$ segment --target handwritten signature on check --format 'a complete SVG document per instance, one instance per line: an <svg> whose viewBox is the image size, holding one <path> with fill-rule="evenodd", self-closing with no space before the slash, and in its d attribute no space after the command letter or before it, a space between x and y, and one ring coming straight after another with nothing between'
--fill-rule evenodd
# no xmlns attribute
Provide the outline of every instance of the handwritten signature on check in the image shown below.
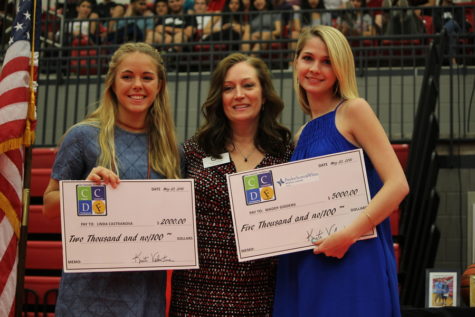
<svg viewBox="0 0 475 317"><path fill-rule="evenodd" d="M169 256L164 255L160 255L159 252L152 253L149 255L142 255L142 252L141 251L132 258L132 262L141 264L142 263L147 263L166 262L175 262L171 259L167 257Z"/></svg>

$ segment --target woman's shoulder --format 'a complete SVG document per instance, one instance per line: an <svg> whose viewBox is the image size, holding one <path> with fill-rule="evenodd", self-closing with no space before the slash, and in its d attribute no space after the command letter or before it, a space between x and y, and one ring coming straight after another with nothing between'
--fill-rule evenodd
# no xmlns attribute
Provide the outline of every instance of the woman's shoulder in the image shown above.
<svg viewBox="0 0 475 317"><path fill-rule="evenodd" d="M284 153L285 159L286 161L290 160L291 157L295 147L293 140L291 140L286 144L285 145L284 149L285 149Z"/></svg>
<svg viewBox="0 0 475 317"><path fill-rule="evenodd" d="M203 156L205 154L204 153L201 147L198 142L198 140L196 136L192 136L183 143L183 147L185 156L188 157L192 155L196 156L197 155Z"/></svg>
<svg viewBox="0 0 475 317"><path fill-rule="evenodd" d="M293 144L294 143L290 142L289 143L283 144L280 152L276 155L273 155L268 153L267 152L266 157L270 160L266 162L270 165L285 163L289 161L292 155L294 148Z"/></svg>
<svg viewBox="0 0 475 317"><path fill-rule="evenodd" d="M336 113L336 120L344 124L349 127L355 124L357 125L363 121L366 121L367 118L374 115L374 113L371 107L365 99L361 98L355 98L346 100L337 108Z"/></svg>
<svg viewBox="0 0 475 317"><path fill-rule="evenodd" d="M93 138L97 136L99 132L99 126L87 123L80 123L73 126L66 132L65 137L66 138Z"/></svg>
<svg viewBox="0 0 475 317"><path fill-rule="evenodd" d="M308 122L306 122L299 128L298 128L293 137L293 144L295 145L297 144L300 137L300 136L305 128L307 126Z"/></svg>
<svg viewBox="0 0 475 317"><path fill-rule="evenodd" d="M268 156L272 159L273 163L273 164L286 162L289 161L292 155L294 149L294 145L293 140L289 140L288 142L282 142L280 146L279 151L277 154L273 154L267 153Z"/></svg>
<svg viewBox="0 0 475 317"><path fill-rule="evenodd" d="M185 140L183 144L184 148L188 148L197 146L197 140L196 136L193 136Z"/></svg>
<svg viewBox="0 0 475 317"><path fill-rule="evenodd" d="M70 148L83 149L97 143L97 137L99 133L99 128L91 125L83 124L76 124L69 129L64 135L60 143L60 148L65 148L72 149Z"/></svg>
<svg viewBox="0 0 475 317"><path fill-rule="evenodd" d="M337 111L344 115L349 115L349 116L361 114L361 112L371 111L371 108L369 104L365 99L361 98L354 98L346 100L341 105Z"/></svg>
<svg viewBox="0 0 475 317"><path fill-rule="evenodd" d="M356 131L368 130L370 127L378 124L378 119L375 113L369 104L365 99L361 98L357 98L346 101L337 111L337 116L336 120L341 129L353 133Z"/></svg>

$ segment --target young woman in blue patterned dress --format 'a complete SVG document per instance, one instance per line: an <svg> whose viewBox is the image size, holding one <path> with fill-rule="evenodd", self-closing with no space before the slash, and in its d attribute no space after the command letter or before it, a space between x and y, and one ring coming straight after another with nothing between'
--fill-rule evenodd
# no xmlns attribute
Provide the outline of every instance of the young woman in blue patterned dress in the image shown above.
<svg viewBox="0 0 475 317"><path fill-rule="evenodd" d="M347 227L315 243L313 252L307 251L286 255L279 258L274 309L274 316L284 316L393 317L400 316L397 275L392 239L388 217L397 207L408 192L408 185L403 171L384 131L376 116L367 102L358 97L353 54L347 40L341 32L329 26L317 26L305 30L299 38L294 65L294 78L301 108L312 117L302 131L291 160L297 160L360 148L364 150L366 168L372 199L366 209ZM359 238L376 225L378 238L359 241Z"/></svg>
<svg viewBox="0 0 475 317"><path fill-rule="evenodd" d="M44 214L53 217L58 217L60 212L59 199L59 180L75 180L86 179L101 183L109 184L114 187L119 186L120 179L145 179L176 178L180 177L179 155L175 139L174 126L171 116L163 62L157 50L145 43L129 43L121 46L112 56L105 82L105 90L99 106L89 117L69 129L63 139L53 167L52 176L44 195ZM165 297L166 271L140 272L68 273L63 273L58 295L55 316L95 317L100 316L151 316L165 316Z"/></svg>
<svg viewBox="0 0 475 317"><path fill-rule="evenodd" d="M271 315L275 281L275 259L265 259L246 262L238 262L226 178L226 174L238 172L285 162L291 157L291 136L289 130L281 125L278 121L284 106L273 87L269 70L262 60L235 52L221 61L212 75L210 89L207 99L201 108L206 121L195 136L184 143L186 177L195 178L195 195L198 238L199 270L174 271L172 282L172 295L170 316L267 316ZM205 158L215 157L216 165L207 165Z"/></svg>

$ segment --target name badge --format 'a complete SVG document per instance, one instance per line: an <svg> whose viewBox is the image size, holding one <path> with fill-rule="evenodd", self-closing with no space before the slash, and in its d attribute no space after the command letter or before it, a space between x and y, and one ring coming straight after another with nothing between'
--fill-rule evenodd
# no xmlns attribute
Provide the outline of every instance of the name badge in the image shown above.
<svg viewBox="0 0 475 317"><path fill-rule="evenodd" d="M230 161L230 156L228 152L221 154L221 158L215 158L210 156L203 159L203 164L204 168L207 168L223 164L231 162Z"/></svg>

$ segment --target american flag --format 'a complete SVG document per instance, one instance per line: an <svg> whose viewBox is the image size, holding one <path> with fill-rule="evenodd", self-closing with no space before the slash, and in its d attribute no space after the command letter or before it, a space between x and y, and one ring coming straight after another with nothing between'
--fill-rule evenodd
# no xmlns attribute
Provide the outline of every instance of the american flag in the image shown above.
<svg viewBox="0 0 475 317"><path fill-rule="evenodd" d="M34 86L33 82L36 78L37 60L37 54L31 54L33 42L36 50L39 37L39 19L41 12L41 4L34 0L20 0L19 7L12 26L12 33L0 76L0 316L13 316L15 312L15 298L18 255L18 247L22 201L23 177L24 146L29 146L33 143L36 120ZM36 19L34 19L34 6L37 6ZM34 61L34 67L31 67L30 61Z"/></svg>

